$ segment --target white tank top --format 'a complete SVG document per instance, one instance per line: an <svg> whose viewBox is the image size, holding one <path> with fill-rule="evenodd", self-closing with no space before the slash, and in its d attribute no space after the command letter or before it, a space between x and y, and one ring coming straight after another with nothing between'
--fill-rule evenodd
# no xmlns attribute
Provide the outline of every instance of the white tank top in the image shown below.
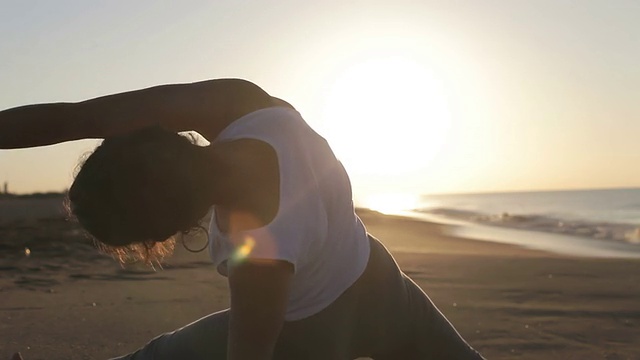
<svg viewBox="0 0 640 360"><path fill-rule="evenodd" d="M279 163L280 189L279 209L274 219L264 227L228 234L219 232L214 212L209 228L210 236L209 254L221 274L225 275L226 261L236 255L251 258L285 260L295 267L285 317L287 321L298 320L316 314L334 301L361 276L367 264L370 250L365 227L354 211L351 186L347 173L324 139L308 126L297 111L283 107L272 107L251 113L235 121L223 130L213 142L219 143L241 139L256 139L268 143L275 151Z"/></svg>

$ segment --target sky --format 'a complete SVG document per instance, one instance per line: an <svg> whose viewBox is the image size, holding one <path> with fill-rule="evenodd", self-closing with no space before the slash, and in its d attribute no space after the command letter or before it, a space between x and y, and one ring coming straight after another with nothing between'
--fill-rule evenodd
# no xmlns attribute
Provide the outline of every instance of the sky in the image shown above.
<svg viewBox="0 0 640 360"><path fill-rule="evenodd" d="M41 102L73 102L107 94L169 83L182 83L214 78L235 77L251 80L271 94L291 102L313 128L326 137L351 175L356 197L374 193L452 193L624 187L640 187L640 21L640 1L549 0L417 1L291 1L242 0L196 1L0 1L0 109ZM98 143L95 139L38 148L0 151L0 182L8 181L10 190L17 193L64 190L70 185L78 159Z"/></svg>

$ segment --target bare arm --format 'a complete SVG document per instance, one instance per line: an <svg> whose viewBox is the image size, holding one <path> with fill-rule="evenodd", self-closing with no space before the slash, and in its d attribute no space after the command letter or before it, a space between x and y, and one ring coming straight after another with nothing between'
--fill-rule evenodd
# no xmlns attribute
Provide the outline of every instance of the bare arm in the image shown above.
<svg viewBox="0 0 640 360"><path fill-rule="evenodd" d="M0 149L18 148L40 146L87 138L102 138L126 133L149 126L158 125L170 130L177 131L196 130L206 137L214 137L232 121L246 114L262 108L278 105L267 93L251 82L237 79L219 79L187 84L165 85L105 96L77 103L54 103L23 106L0 111Z"/></svg>
<svg viewBox="0 0 640 360"><path fill-rule="evenodd" d="M228 346L228 360L252 360L271 359L277 339L283 326L290 282L293 272L292 265L284 261L254 260L249 260L230 268L229 279L231 297L230 324Z"/></svg>

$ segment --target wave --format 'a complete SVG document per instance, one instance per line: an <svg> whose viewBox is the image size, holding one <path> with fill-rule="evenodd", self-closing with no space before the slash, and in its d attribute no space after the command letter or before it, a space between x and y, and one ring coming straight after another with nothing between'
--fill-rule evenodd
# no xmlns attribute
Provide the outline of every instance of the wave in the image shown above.
<svg viewBox="0 0 640 360"><path fill-rule="evenodd" d="M590 238L600 240L617 241L640 245L640 227L636 224L617 223L570 219L536 214L513 214L506 212L498 214L487 214L474 211L452 208L442 208L434 208L413 210L419 213L441 216L448 218L487 225L509 228L543 232Z"/></svg>

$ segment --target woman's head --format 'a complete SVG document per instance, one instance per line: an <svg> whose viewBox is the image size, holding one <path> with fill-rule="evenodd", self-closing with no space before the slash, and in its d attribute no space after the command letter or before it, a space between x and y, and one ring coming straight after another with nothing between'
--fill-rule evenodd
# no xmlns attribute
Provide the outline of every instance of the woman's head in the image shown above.
<svg viewBox="0 0 640 360"><path fill-rule="evenodd" d="M210 192L210 170L214 165L211 158L202 148L194 144L187 138L160 128L147 128L131 134L105 139L83 163L69 191L69 209L83 227L98 241L101 248L113 254L121 261L132 259L150 261L163 256L172 250L173 244L169 239L178 232L186 232L195 227L212 204Z"/></svg>

